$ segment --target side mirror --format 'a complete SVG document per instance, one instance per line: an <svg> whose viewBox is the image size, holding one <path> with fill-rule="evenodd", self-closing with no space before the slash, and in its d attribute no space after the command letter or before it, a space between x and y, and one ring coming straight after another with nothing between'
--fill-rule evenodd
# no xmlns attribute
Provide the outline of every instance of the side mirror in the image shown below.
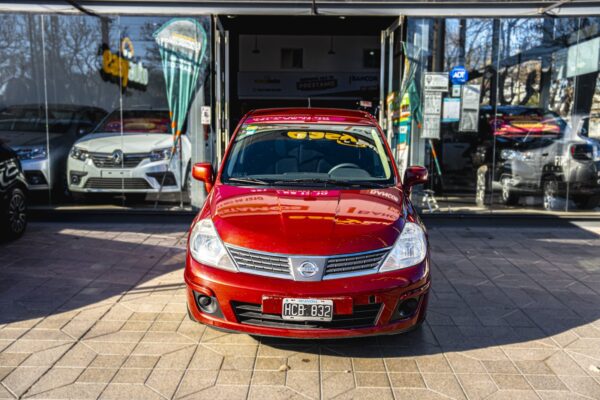
<svg viewBox="0 0 600 400"><path fill-rule="evenodd" d="M192 173L192 177L197 180L204 182L205 188L208 194L211 191L214 183L214 175L213 168L211 163L197 163L193 165Z"/></svg>
<svg viewBox="0 0 600 400"><path fill-rule="evenodd" d="M428 177L428 172L426 168L421 166L409 166L406 170L404 175L403 184L404 189L409 193L413 186L427 183Z"/></svg>
<svg viewBox="0 0 600 400"><path fill-rule="evenodd" d="M80 127L77 131L77 135L81 137L91 132L91 129L82 127Z"/></svg>

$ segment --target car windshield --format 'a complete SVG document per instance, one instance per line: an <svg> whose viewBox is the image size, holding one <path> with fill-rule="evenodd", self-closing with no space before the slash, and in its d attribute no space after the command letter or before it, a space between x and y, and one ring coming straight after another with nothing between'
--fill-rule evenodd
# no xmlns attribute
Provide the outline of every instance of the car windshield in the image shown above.
<svg viewBox="0 0 600 400"><path fill-rule="evenodd" d="M348 125L302 124L246 124L241 127L225 163L221 179L225 183L235 185L243 184L266 185L289 185L308 186L318 184L337 186L389 186L395 182L392 164L378 130L371 126Z"/></svg>
<svg viewBox="0 0 600 400"><path fill-rule="evenodd" d="M68 133L73 125L75 117L75 112L71 110L61 110L55 109L49 110L47 115L44 107L9 107L0 111L0 132L25 133L31 134L32 133L46 134L47 128L50 134L64 134Z"/></svg>
<svg viewBox="0 0 600 400"><path fill-rule="evenodd" d="M97 133L150 133L171 134L169 112L165 110L125 110L121 113L119 110L115 110L104 120L96 130Z"/></svg>

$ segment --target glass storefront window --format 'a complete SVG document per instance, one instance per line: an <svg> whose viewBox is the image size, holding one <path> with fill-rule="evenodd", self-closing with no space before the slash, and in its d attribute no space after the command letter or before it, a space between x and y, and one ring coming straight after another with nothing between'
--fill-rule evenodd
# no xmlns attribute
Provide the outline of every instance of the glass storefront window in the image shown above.
<svg viewBox="0 0 600 400"><path fill-rule="evenodd" d="M420 36L429 59L418 66L425 73L448 74L449 85L438 97L425 86L420 91L423 117L415 113L413 152L418 152L411 159L429 167L432 177L423 197L427 200L434 196L441 207L437 209L458 212L537 212L590 211L598 207L600 200L600 130L600 91L597 85L600 56L600 32L597 18L513 18L413 19L408 21L408 38ZM428 125L432 110L439 113L439 138L431 138ZM423 43L421 33L426 21L430 21L429 39ZM427 137L425 149L418 148L419 137ZM466 72L467 79L461 82L462 71ZM438 109L432 101L441 102Z"/></svg>
<svg viewBox="0 0 600 400"><path fill-rule="evenodd" d="M125 16L73 16L67 15L1 14L0 35L0 55L3 71L0 83L0 138L18 151L29 183L33 206L94 205L149 207L155 205L162 207L189 208L190 171L192 162L205 160L207 150L191 151L200 141L196 136L205 135L205 129L193 129L194 135L187 135L186 123L193 118L196 122L201 106L210 104L210 90L211 18L199 16L191 19L204 34L194 45L203 50L193 85L184 93L193 95L182 107L192 107L193 117L180 117L181 144L173 150L172 113L168 98L172 93L165 83L164 65L154 33L175 17Z"/></svg>

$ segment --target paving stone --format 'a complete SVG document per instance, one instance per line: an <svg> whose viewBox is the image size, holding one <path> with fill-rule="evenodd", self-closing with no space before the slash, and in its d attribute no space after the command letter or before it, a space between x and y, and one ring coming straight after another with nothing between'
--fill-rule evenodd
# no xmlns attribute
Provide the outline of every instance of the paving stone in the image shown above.
<svg viewBox="0 0 600 400"><path fill-rule="evenodd" d="M189 320L186 315L185 286L181 278L187 226L144 224L93 224L33 223L29 235L13 245L0 244L0 274L11 281L10 289L0 292L0 398L14 397L12 393L40 398L161 398L220 399L251 398L376 399L397 398L512 399L599 399L600 378L592 368L600 358L600 273L593 261L600 257L600 229L592 233L576 228L542 228L434 227L430 233L433 255L434 286L431 293L428 320L418 331L402 335L349 340L301 341L254 337L220 332ZM36 254L32 254L24 239L36 244ZM99 241L111 246L93 247ZM11 257L1 256L10 248ZM56 303L39 299L56 298Z"/></svg>

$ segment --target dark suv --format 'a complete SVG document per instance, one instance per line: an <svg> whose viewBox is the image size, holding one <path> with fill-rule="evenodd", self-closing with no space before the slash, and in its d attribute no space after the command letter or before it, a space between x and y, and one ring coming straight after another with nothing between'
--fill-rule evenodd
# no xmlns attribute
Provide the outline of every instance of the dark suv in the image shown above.
<svg viewBox="0 0 600 400"><path fill-rule="evenodd" d="M508 205L514 205L518 203L520 196L527 194L543 194L543 207L549 211L557 207L558 198L567 196L574 201L578 208L595 208L600 200L600 143L580 135L557 114L537 108L521 106L499 106L494 114L492 107L481 108L479 132L481 140L472 156L477 172L477 202L483 202L487 189L496 188L500 191L502 202Z"/></svg>
<svg viewBox="0 0 600 400"><path fill-rule="evenodd" d="M5 239L15 239L19 237L24 233L27 222L27 183L18 158L16 152L0 141L0 238Z"/></svg>

